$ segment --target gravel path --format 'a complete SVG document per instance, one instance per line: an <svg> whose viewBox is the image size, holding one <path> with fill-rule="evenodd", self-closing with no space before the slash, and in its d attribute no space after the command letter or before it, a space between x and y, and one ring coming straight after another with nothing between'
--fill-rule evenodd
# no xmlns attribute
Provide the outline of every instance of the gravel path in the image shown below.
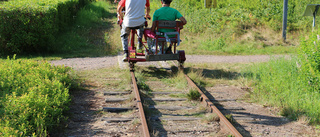
<svg viewBox="0 0 320 137"><path fill-rule="evenodd" d="M91 58L74 58L66 59L51 61L52 64L59 65L63 65L71 67L76 70L82 70L99 69L112 66L119 65L121 69L122 68L123 68L127 65L121 61L122 55L121 55L116 56L97 57ZM277 55L273 56L267 55L261 55L239 56L225 56L205 55L186 55L186 59L187 59L185 63L240 63L261 62L265 62L269 60L273 57L285 57L287 58L289 56ZM141 62L137 64L146 65L154 64L154 62Z"/></svg>

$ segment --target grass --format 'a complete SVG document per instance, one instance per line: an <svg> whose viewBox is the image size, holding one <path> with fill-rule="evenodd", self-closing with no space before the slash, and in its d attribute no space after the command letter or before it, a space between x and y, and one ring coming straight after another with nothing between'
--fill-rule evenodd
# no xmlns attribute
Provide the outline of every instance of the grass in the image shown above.
<svg viewBox="0 0 320 137"><path fill-rule="evenodd" d="M122 91L126 91L132 89L128 86L131 81L131 78L130 73L129 73L125 70L119 69L118 67L114 66L115 67L110 67L102 69L92 70L79 71L78 74L79 77L83 78L83 83L85 83L88 85L86 86L97 88L106 87L105 91L106 90L112 90L112 88L117 87L117 90Z"/></svg>
<svg viewBox="0 0 320 137"><path fill-rule="evenodd" d="M166 85L170 85L176 87L178 89L184 89L187 85L187 81L185 79L184 75L180 70L179 72L173 75L170 75L172 76L165 79L161 79L161 81L163 81Z"/></svg>
<svg viewBox="0 0 320 137"><path fill-rule="evenodd" d="M308 20L304 17L293 15L289 15L288 30L293 30L287 32L287 38L286 43L282 41L281 29L277 28L282 24L282 18L280 18L279 13L273 13L282 9L280 2L251 0L257 2L242 1L244 2L224 1L218 1L218 7L214 9L207 9L203 8L203 1L189 0L176 0L171 3L170 7L177 9L186 19L188 23L186 24L181 32L181 36L182 42L179 48L185 50L187 54L223 55L258 55L265 54L269 55L280 54L294 53L297 45L299 44L299 36L306 34L306 31L311 31L311 26L307 24ZM155 10L161 8L161 3L156 0L151 0L151 16ZM295 4L300 5L297 1L288 3L294 8L293 14L302 10L299 6L294 6ZM294 31L292 27L298 22L306 25L304 29L302 26L298 26ZM267 4L269 8L258 8L265 5ZM276 16L266 16L274 14ZM298 19L290 19L292 18L300 18ZM303 4L308 3L304 1Z"/></svg>
<svg viewBox="0 0 320 137"><path fill-rule="evenodd" d="M114 30L117 26L115 24L116 19L116 14L113 6L109 2L101 1L92 2L84 7L79 11L74 19L74 23L59 34L57 35L56 39L52 45L56 45L51 48L49 52L44 53L32 54L21 54L17 55L17 58L23 58L34 59L41 58L47 60L59 59L63 58L82 57L95 57L113 55L117 55L121 48L118 44L111 43L116 39L110 36L112 34L110 30Z"/></svg>
<svg viewBox="0 0 320 137"><path fill-rule="evenodd" d="M110 21L115 15L113 12L112 14L110 10L113 6L103 1L97 1L85 6L84 8L79 11L75 20L75 24L68 30L62 34L57 38L56 49L53 49L55 53L50 56L58 56L63 58L72 57L93 57L100 56L113 55L117 54L118 47L111 45L109 41L110 41L108 36L105 32L113 27Z"/></svg>
<svg viewBox="0 0 320 137"><path fill-rule="evenodd" d="M199 34L194 34L183 30L181 35L182 41L181 45L178 49L185 50L187 54L216 55L272 55L281 54L294 53L296 50L296 46L291 44L287 44L283 43L284 47L280 44L273 45L271 38L267 41L264 42L252 39L236 40L232 40L232 37L216 36L214 34L210 34L210 32L201 33ZM248 36L246 37L252 37Z"/></svg>
<svg viewBox="0 0 320 137"><path fill-rule="evenodd" d="M302 77L304 77L297 64L298 60L294 58L290 60L282 59L275 59L267 63L262 63L258 65L249 66L245 72L243 73L245 77L250 78L254 82L247 85L249 87L255 87L250 97L258 102L268 104L272 106L279 107L281 110L280 114L294 120L304 117L309 117L308 121L312 124L320 123L320 105L314 105L316 104L320 104L319 100L320 96L319 91L312 87L307 84L309 83L303 81Z"/></svg>
<svg viewBox="0 0 320 137"><path fill-rule="evenodd" d="M188 93L187 94L187 98L190 100L199 100L201 95L198 91L194 89L190 89Z"/></svg>
<svg viewBox="0 0 320 137"><path fill-rule="evenodd" d="M225 114L226 119L231 123L235 123L235 121L231 114L227 114L226 116Z"/></svg>
<svg viewBox="0 0 320 137"><path fill-rule="evenodd" d="M203 121L209 123L210 122L219 121L220 119L220 117L215 113L210 113L212 114L205 115L202 120Z"/></svg>

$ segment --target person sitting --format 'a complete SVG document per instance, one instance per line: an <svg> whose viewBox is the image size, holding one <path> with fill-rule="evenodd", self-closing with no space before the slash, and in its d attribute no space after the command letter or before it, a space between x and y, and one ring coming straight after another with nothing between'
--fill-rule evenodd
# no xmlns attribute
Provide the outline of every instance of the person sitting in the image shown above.
<svg viewBox="0 0 320 137"><path fill-rule="evenodd" d="M179 19L182 23L183 25L187 24L187 22L185 18L181 15L179 11L175 9L170 7L172 0L161 0L162 7L154 12L152 22L151 32L155 32L156 28L156 24L155 21L165 20L168 21L176 21L174 20ZM169 29L159 29L159 32L171 32L175 30ZM168 49L171 51L171 45Z"/></svg>

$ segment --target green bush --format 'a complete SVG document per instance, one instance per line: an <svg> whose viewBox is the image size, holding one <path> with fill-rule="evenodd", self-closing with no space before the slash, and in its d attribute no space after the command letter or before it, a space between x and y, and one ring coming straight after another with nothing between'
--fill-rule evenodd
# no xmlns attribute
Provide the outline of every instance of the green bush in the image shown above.
<svg viewBox="0 0 320 137"><path fill-rule="evenodd" d="M313 87L319 94L320 92L320 49L319 51L320 46L320 42L318 38L317 37L319 33L315 33L311 35L309 39L304 39L302 40L298 51L299 51L300 62L301 68L300 67L301 73L305 74L303 75L304 76L299 78L310 85L309 86Z"/></svg>
<svg viewBox="0 0 320 137"><path fill-rule="evenodd" d="M28 60L8 59L0 62L0 69L0 110L0 136L46 136L66 118L63 114L68 108L68 104L70 100L69 95L69 89L72 79L68 73L71 69L63 66L57 67L45 62L39 62Z"/></svg>
<svg viewBox="0 0 320 137"><path fill-rule="evenodd" d="M306 116L311 120L307 122L309 122L312 124L320 124L320 106L315 104L320 104L320 94L318 90L310 85L308 81L303 77L308 77L308 73L305 73L297 63L299 59L294 57L289 60L283 58L281 59L274 59L266 63L262 63L258 65L250 66L247 70L246 74L250 74L250 78L252 76L254 83L255 81L254 89L252 93L252 99L256 100L262 104L266 104L277 107L281 109L281 114L291 119L296 120L300 117Z"/></svg>
<svg viewBox="0 0 320 137"><path fill-rule="evenodd" d="M50 50L50 46L55 46L53 45L48 45L55 40L55 35L60 31L66 29L67 26L73 22L73 17L79 8L80 4L85 4L87 0L30 0L15 0L13 1L7 1L0 5L0 37L5 41L0 46L2 53L38 52L46 51Z"/></svg>
<svg viewBox="0 0 320 137"><path fill-rule="evenodd" d="M293 57L290 59L274 59L267 63L262 63L258 65L250 66L245 74L250 74L255 82L255 88L253 92L253 98L262 102L282 108L281 114L295 120L302 116L306 116L310 118L310 123L315 124L320 124L320 106L314 104L320 104L320 53L319 49L320 41L317 34L319 34L319 31L311 34L309 38L303 38L300 43L297 57Z"/></svg>

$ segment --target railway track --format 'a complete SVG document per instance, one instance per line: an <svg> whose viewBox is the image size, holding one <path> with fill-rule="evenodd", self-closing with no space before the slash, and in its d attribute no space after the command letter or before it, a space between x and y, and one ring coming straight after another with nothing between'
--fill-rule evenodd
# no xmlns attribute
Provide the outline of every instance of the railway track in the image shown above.
<svg viewBox="0 0 320 137"><path fill-rule="evenodd" d="M185 87L186 91L161 91L141 92L133 68L130 68L130 72L132 84L132 91L122 92L105 92L104 95L107 96L106 101L109 107L103 107L103 111L110 113L121 113L129 111L133 112L132 117L105 117L101 119L109 124L116 123L122 123L122 126L129 122L129 124L135 123L136 126L130 130L131 134L130 135L126 134L124 135L141 136L147 137L152 136L228 136L230 135L238 137L243 137L238 131L223 114L215 104L219 103L219 101L235 101L226 99L222 100L214 100L208 96L207 98L208 93L204 93L185 73L184 76L188 83L188 87ZM188 94L188 89L200 93L200 97L196 100L190 100L184 95ZM149 84L145 83L147 87L154 85L158 86L162 84L152 84L149 80ZM172 72L166 72L169 70L165 70L166 73L174 73ZM119 136L123 135L123 133L119 133ZM153 89L159 90L159 87ZM123 105L116 105L120 103Z"/></svg>

